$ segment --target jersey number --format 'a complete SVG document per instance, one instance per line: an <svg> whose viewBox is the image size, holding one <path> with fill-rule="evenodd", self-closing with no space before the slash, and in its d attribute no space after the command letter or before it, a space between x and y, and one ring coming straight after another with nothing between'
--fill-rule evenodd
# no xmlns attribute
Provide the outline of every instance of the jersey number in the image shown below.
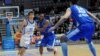
<svg viewBox="0 0 100 56"><path fill-rule="evenodd" d="M79 13L79 17L85 16L89 16L86 14L86 12L83 8L79 7L77 7Z"/></svg>

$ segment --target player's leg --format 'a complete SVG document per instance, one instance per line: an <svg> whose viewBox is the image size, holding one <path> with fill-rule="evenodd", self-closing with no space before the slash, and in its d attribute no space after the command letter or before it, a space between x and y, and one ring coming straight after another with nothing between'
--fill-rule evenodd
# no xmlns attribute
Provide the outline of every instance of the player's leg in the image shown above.
<svg viewBox="0 0 100 56"><path fill-rule="evenodd" d="M39 51L40 52L40 56L42 56L43 52L43 48L44 47L40 46Z"/></svg>
<svg viewBox="0 0 100 56"><path fill-rule="evenodd" d="M57 56L57 49L58 48L54 47L55 41L55 37L56 39L55 35L50 35L52 36L48 36L47 49L49 52L53 52L54 54L54 56Z"/></svg>
<svg viewBox="0 0 100 56"><path fill-rule="evenodd" d="M96 50L92 41L92 37L95 32L95 28L94 24L88 24L88 28L89 28L87 31L86 35L86 39L90 50L93 55L94 56L96 56ZM88 34L87 35L87 33L88 33Z"/></svg>
<svg viewBox="0 0 100 56"><path fill-rule="evenodd" d="M43 55L43 47L46 46L47 41L47 37L44 37L41 42L39 49L40 55L41 56Z"/></svg>
<svg viewBox="0 0 100 56"><path fill-rule="evenodd" d="M18 55L20 56L24 56L24 54L27 48L26 47L22 47L20 46L18 51Z"/></svg>
<svg viewBox="0 0 100 56"><path fill-rule="evenodd" d="M63 51L63 56L68 56L68 51L67 53L68 50L67 43L63 42L62 44L61 42L62 53Z"/></svg>
<svg viewBox="0 0 100 56"><path fill-rule="evenodd" d="M53 52L54 54L54 56L57 56L57 48L56 47L50 48L52 47L47 47L48 52Z"/></svg>
<svg viewBox="0 0 100 56"><path fill-rule="evenodd" d="M70 40L74 41L78 40L82 35L83 37L83 34L81 34L79 29L77 27L76 29L69 32L70 33L66 33L59 39L61 40L61 44L63 55L64 56L68 56L68 48L67 41Z"/></svg>
<svg viewBox="0 0 100 56"><path fill-rule="evenodd" d="M54 51L54 56L57 56L57 48L54 48L53 53Z"/></svg>
<svg viewBox="0 0 100 56"><path fill-rule="evenodd" d="M24 54L30 43L31 42L29 37L22 36L20 40L19 48L18 55L23 56L24 56Z"/></svg>
<svg viewBox="0 0 100 56"><path fill-rule="evenodd" d="M54 52L54 56L57 56L57 48L56 47L52 49L52 52Z"/></svg>
<svg viewBox="0 0 100 56"><path fill-rule="evenodd" d="M23 56L24 52L24 47L22 47L24 44L24 40L23 36L20 40L18 53L19 56Z"/></svg>
<svg viewBox="0 0 100 56"><path fill-rule="evenodd" d="M94 56L96 56L96 50L94 46L93 42L87 42L90 50L93 55Z"/></svg>
<svg viewBox="0 0 100 56"><path fill-rule="evenodd" d="M92 41L92 35L90 34L86 36L86 39L88 46L90 50L93 55L94 56L96 56L96 50L94 45Z"/></svg>
<svg viewBox="0 0 100 56"><path fill-rule="evenodd" d="M19 50L22 48L19 48L18 50L18 54L19 56L21 51Z"/></svg>
<svg viewBox="0 0 100 56"><path fill-rule="evenodd" d="M26 49L23 47L24 48L20 48L18 52L18 55L20 56L24 56L24 54Z"/></svg>
<svg viewBox="0 0 100 56"><path fill-rule="evenodd" d="M60 42L61 40L61 45L63 56L68 56L68 51L67 53L68 49L67 44L67 39L65 39L65 35L63 35L62 37L61 35Z"/></svg>

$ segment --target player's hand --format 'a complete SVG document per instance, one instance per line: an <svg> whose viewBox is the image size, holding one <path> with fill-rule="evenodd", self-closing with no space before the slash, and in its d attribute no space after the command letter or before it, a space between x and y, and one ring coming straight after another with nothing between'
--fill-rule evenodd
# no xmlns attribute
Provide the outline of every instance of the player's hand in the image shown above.
<svg viewBox="0 0 100 56"><path fill-rule="evenodd" d="M55 30L55 27L52 27L47 31L50 32L52 31Z"/></svg>
<svg viewBox="0 0 100 56"><path fill-rule="evenodd" d="M22 34L21 32L16 32L15 35L15 37L17 37L21 38Z"/></svg>
<svg viewBox="0 0 100 56"><path fill-rule="evenodd" d="M34 28L38 31L39 30L39 26L37 26Z"/></svg>

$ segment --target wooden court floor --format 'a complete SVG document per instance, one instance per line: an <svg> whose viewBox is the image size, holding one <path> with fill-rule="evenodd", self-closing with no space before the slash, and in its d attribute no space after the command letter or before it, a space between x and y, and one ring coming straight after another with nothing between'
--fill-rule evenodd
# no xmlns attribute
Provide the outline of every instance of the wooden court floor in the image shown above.
<svg viewBox="0 0 100 56"><path fill-rule="evenodd" d="M69 56L92 56L91 52L89 50L88 46L85 44L81 44L83 45L70 45L68 46L69 52ZM39 52L38 49L28 49L25 55L26 56L39 56ZM17 50L15 51L0 51L0 56L17 56ZM97 56L100 56L100 44L95 44L96 49L97 53ZM46 49L45 47L44 54L43 56L53 56L53 54L49 52L46 51ZM62 54L61 47L59 46L57 46L58 52L58 56L64 56Z"/></svg>

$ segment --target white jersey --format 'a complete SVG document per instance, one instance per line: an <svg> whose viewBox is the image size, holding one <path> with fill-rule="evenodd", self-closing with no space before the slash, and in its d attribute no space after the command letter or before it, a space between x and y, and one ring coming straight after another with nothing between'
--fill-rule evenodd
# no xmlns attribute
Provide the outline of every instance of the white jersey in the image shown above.
<svg viewBox="0 0 100 56"><path fill-rule="evenodd" d="M26 19L27 24L23 29L23 35L25 35L32 36L34 32L35 26L36 25L35 21L32 23L27 20Z"/></svg>
<svg viewBox="0 0 100 56"><path fill-rule="evenodd" d="M22 31L23 34L20 40L20 46L23 47L29 47L29 45L33 36L36 23L35 22L35 21L32 23L27 20L26 19L27 24L23 29L23 33Z"/></svg>

